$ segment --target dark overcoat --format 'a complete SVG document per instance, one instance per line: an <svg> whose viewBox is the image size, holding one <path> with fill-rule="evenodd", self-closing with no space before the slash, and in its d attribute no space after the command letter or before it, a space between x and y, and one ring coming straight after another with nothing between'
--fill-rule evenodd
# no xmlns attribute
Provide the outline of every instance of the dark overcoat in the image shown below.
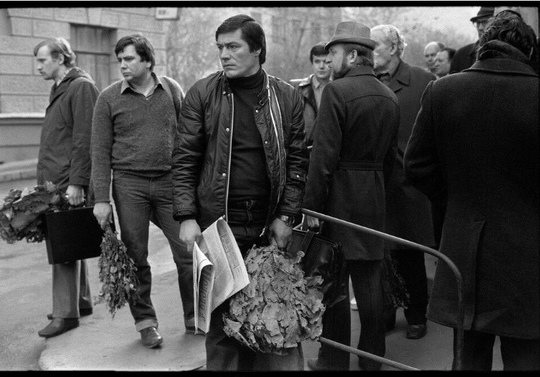
<svg viewBox="0 0 540 377"><path fill-rule="evenodd" d="M449 74L460 72L472 66L476 60L476 52L478 45L478 41L473 43L466 45L458 49L452 59Z"/></svg>
<svg viewBox="0 0 540 377"><path fill-rule="evenodd" d="M54 183L62 190L66 190L69 185L89 186L91 170L90 146L93 111L99 92L94 82L88 74L74 66L57 88L53 85L50 95L50 102L47 108L40 139L40 147L38 155L37 172L37 178L38 184L43 184L47 181Z"/></svg>
<svg viewBox="0 0 540 377"><path fill-rule="evenodd" d="M389 87L397 95L400 112L400 121L398 135L398 146L395 164L386 189L386 233L431 247L435 246L430 200L425 195L406 181L403 169L403 155L419 109L422 95L428 83L436 78L433 74L417 67L413 67L401 61L395 74L390 80ZM397 249L407 247L393 242L386 242L386 246L391 249Z"/></svg>
<svg viewBox="0 0 540 377"><path fill-rule="evenodd" d="M429 84L423 97L421 109L405 154L405 173L414 185L432 197L447 197L447 207L442 234L440 250L455 263L463 278L464 329L517 338L540 338L539 288L539 254L540 206L538 181L540 161L539 135L538 76L527 64L508 58L487 58L477 61L471 68L460 73L449 75ZM456 327L458 318L458 304L456 278L446 263L439 262L437 266L428 312L428 318L443 325Z"/></svg>
<svg viewBox="0 0 540 377"><path fill-rule="evenodd" d="M314 142L310 160L304 203L305 208L377 230L384 230L385 197L385 179L392 167L397 145L397 134L399 123L399 110L397 98L389 88L377 80L371 68L366 66L353 67L343 78L331 82L324 88L314 133ZM342 244L346 260L382 260L384 253L384 243L382 239L332 222L326 222L323 227L322 234Z"/></svg>

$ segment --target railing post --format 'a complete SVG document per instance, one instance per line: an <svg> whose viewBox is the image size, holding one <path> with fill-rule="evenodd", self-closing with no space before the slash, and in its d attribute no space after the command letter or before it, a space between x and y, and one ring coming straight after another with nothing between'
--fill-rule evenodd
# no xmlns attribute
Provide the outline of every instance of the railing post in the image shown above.
<svg viewBox="0 0 540 377"><path fill-rule="evenodd" d="M456 331L455 345L453 351L455 360L454 367L457 371L462 369L462 355L464 331L463 327L464 317L463 292L463 283L461 274L453 262L445 255L436 250L417 243L382 232L343 220L306 209L301 210L306 215L314 217L341 225L391 241L413 248L421 250L442 260L447 264L454 274L457 282L458 310L458 317ZM376 355L371 355L377 357Z"/></svg>

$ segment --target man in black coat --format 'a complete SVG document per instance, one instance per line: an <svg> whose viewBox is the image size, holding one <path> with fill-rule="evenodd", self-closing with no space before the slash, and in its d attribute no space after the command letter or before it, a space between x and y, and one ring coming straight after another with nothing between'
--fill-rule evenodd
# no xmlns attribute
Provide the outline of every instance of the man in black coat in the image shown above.
<svg viewBox="0 0 540 377"><path fill-rule="evenodd" d="M431 206L427 197L405 180L403 169L403 154L419 109L422 93L429 82L436 79L434 75L418 67L412 67L401 59L406 44L398 28L392 25L379 25L371 28L371 36L377 43L374 53L374 71L378 78L395 93L399 101L400 121L398 136L398 151L394 167L386 189L386 233L430 247L435 247L433 231ZM428 299L427 277L423 252L413 248L409 248L387 241L386 248L391 251L391 258L397 262L397 271L403 278L410 297L410 303L404 312L408 323L406 334L408 339L420 339L426 334L426 314ZM394 327L396 308L386 308L387 330Z"/></svg>
<svg viewBox="0 0 540 377"><path fill-rule="evenodd" d="M472 66L476 59L476 50L477 50L479 41L466 45L458 49L452 61L449 74L459 72ZM477 29L479 40L483 33L487 22L494 13L494 7L481 7L477 15L471 18L470 20Z"/></svg>
<svg viewBox="0 0 540 377"><path fill-rule="evenodd" d="M380 231L384 230L385 202L385 184L395 159L399 118L398 102L394 93L377 80L373 72L373 50L376 44L370 37L369 27L353 22L338 23L334 36L326 45L334 74L334 80L325 86L315 127L314 140L304 199L305 208ZM357 348L379 356L385 355L385 336L383 316L384 299L381 272L384 249L383 239L331 222L324 222L321 233L331 239L342 244L346 262L346 276L350 275L355 296L359 303L358 308L362 327ZM348 298L326 308L323 319L323 336L339 343L350 345L350 306ZM317 370L348 370L350 353L323 344L319 352L319 357L308 361L308 367ZM380 362L361 357L358 363L363 370L380 370ZM319 228L319 219L307 216L308 228Z"/></svg>
<svg viewBox="0 0 540 377"><path fill-rule="evenodd" d="M471 68L428 84L422 100L422 105L405 152L404 166L407 179L429 197L446 199L447 207L442 233L440 251L453 261L461 274L463 285L462 297L458 298L456 276L445 263L438 263L428 310L428 319L456 329L459 321L463 321L462 366L454 362L453 369L491 371L495 337L499 336L504 370L540 370L540 282L539 237L540 189L538 178L540 173L539 106L539 78L534 69L538 46L533 30L516 15L500 14L488 26L480 41L478 59ZM460 319L459 306L461 300L465 317Z"/></svg>

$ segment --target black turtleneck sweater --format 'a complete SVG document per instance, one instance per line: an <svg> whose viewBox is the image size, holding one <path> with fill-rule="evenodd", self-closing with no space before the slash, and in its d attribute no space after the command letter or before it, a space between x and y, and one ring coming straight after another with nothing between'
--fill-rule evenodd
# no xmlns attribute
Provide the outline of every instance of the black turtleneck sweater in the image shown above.
<svg viewBox="0 0 540 377"><path fill-rule="evenodd" d="M263 71L260 69L257 73L251 76L232 79L228 79L234 98L234 118L232 152L229 193L229 202L234 209L236 203L252 200L267 202L270 194L270 181L268 177L262 138L255 123L254 111L258 106L258 96L263 89L264 77Z"/></svg>

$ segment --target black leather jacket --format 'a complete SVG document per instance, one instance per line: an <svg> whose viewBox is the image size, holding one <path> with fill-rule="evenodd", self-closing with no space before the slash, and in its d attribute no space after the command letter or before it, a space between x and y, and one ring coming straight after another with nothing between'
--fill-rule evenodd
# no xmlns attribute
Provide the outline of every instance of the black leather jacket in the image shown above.
<svg viewBox="0 0 540 377"><path fill-rule="evenodd" d="M220 71L196 82L186 95L183 105L173 153L173 173L174 195L173 210L174 218L178 220L188 217L195 217L202 228L206 228L221 216L227 217L227 207L229 183L232 133L234 125L233 96L225 75ZM259 95L259 105L255 110L255 120L263 142L271 188L269 215L267 221L267 226L277 214L300 216L308 165L308 154L304 139L304 128L302 99L292 86L285 82L264 72L265 77L263 89Z"/></svg>

